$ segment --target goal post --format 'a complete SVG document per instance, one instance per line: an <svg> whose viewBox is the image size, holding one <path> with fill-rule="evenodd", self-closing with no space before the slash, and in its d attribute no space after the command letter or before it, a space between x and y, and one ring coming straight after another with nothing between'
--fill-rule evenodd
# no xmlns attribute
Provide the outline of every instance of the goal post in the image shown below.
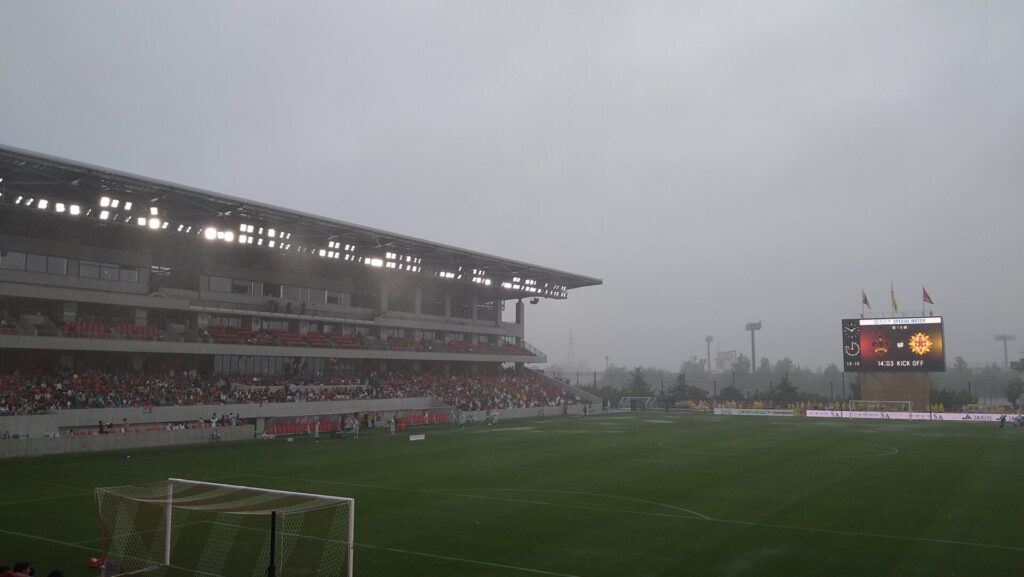
<svg viewBox="0 0 1024 577"><path fill-rule="evenodd" d="M351 577L353 568L354 523L354 500L350 498L172 478L164 482L116 487L96 488L95 493L99 510L104 574L111 577L133 575L145 577Z"/></svg>

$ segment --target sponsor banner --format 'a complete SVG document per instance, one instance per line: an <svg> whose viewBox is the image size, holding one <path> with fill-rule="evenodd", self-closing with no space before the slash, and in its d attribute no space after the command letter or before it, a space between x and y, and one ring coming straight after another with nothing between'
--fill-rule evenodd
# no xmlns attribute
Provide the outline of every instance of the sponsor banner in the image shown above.
<svg viewBox="0 0 1024 577"><path fill-rule="evenodd" d="M908 420L923 421L956 421L979 422L997 422L1005 414L993 413L949 413L913 412L857 411L822 410L807 410L804 414L808 417L831 418ZM1013 415L1006 414L1007 420L1012 419Z"/></svg>
<svg viewBox="0 0 1024 577"><path fill-rule="evenodd" d="M714 408L714 415L764 416L768 416L789 417L794 416L793 410L769 409L756 409L734 408Z"/></svg>

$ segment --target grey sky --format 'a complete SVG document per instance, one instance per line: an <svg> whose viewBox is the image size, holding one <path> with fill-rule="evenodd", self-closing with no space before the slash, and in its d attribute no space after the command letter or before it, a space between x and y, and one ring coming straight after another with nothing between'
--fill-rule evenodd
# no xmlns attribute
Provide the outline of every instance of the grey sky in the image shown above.
<svg viewBox="0 0 1024 577"><path fill-rule="evenodd" d="M923 284L946 319L947 360L962 354L973 364L1003 359L994 333L1024 332L1020 223L1024 208L1024 2L596 2L520 1L386 2L6 1L0 7L0 143L293 208L604 279L606 284L528 308L527 339L557 361L565 361L572 329L577 360L602 368L606 354L617 364L677 368L686 357L703 354L706 333L722 348L750 353L744 322L763 319L757 356L787 356L811 368L840 360L839 318L857 315L863 286L876 312L888 309L890 279L902 309L920 311Z"/></svg>

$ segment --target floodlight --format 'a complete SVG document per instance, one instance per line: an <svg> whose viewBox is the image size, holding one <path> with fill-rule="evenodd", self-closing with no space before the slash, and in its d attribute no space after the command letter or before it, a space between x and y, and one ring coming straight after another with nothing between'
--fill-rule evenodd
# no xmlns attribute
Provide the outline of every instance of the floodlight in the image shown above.
<svg viewBox="0 0 1024 577"><path fill-rule="evenodd" d="M130 211L132 207L133 203L131 201L127 201L124 206L124 209Z"/></svg>
<svg viewBox="0 0 1024 577"><path fill-rule="evenodd" d="M80 214L80 209L79 205L75 204L73 204L69 206L70 214L76 216Z"/></svg>
<svg viewBox="0 0 1024 577"><path fill-rule="evenodd" d="M45 199L40 199L38 203L37 208L42 209L46 209L48 206L48 201Z"/></svg>
<svg viewBox="0 0 1024 577"><path fill-rule="evenodd" d="M57 204L56 202L55 208L56 212L61 213L65 212L65 207L64 203L62 203L58 202Z"/></svg>
<svg viewBox="0 0 1024 577"><path fill-rule="evenodd" d="M112 200L108 197L104 196L100 198L100 206L103 207L109 207Z"/></svg>
<svg viewBox="0 0 1024 577"><path fill-rule="evenodd" d="M156 218L150 218L148 222L149 226L149 228L154 229L154 230L159 229L162 223L161 223L160 219Z"/></svg>
<svg viewBox="0 0 1024 577"><path fill-rule="evenodd" d="M374 258L369 261L370 265L374 267L382 267L384 263L383 264L383 260L378 258Z"/></svg>
<svg viewBox="0 0 1024 577"><path fill-rule="evenodd" d="M120 201L117 199L112 199L111 202L111 207L114 208L118 208L120 204Z"/></svg>
<svg viewBox="0 0 1024 577"><path fill-rule="evenodd" d="M15 204L21 204L22 201L24 197L20 195L16 198Z"/></svg>
<svg viewBox="0 0 1024 577"><path fill-rule="evenodd" d="M272 229L272 228L268 230L268 235L270 238L274 238L276 237L276 233L275 229Z"/></svg>
<svg viewBox="0 0 1024 577"><path fill-rule="evenodd" d="M244 223L239 225L239 231L242 232L246 232L246 226Z"/></svg>
<svg viewBox="0 0 1024 577"><path fill-rule="evenodd" d="M272 240L270 240L268 245L270 249L271 248L274 248L276 244L276 241Z"/></svg>
<svg viewBox="0 0 1024 577"><path fill-rule="evenodd" d="M239 243L245 243L247 238L247 235L243 234L240 234L238 238Z"/></svg>
<svg viewBox="0 0 1024 577"><path fill-rule="evenodd" d="M251 233L255 232L254 231L254 226L252 225L247 225L247 227L246 232Z"/></svg>
<svg viewBox="0 0 1024 577"><path fill-rule="evenodd" d="M109 211L105 210L104 210L100 212L99 217L102 220L107 220L109 217Z"/></svg>
<svg viewBox="0 0 1024 577"><path fill-rule="evenodd" d="M150 213L152 216L156 216L159 214L158 209L158 208L154 206L155 207L150 207Z"/></svg>
<svg viewBox="0 0 1024 577"><path fill-rule="evenodd" d="M169 222L168 221L164 221L161 228L164 229L165 229L169 226Z"/></svg>
<svg viewBox="0 0 1024 577"><path fill-rule="evenodd" d="M259 238L257 242L258 245L261 246L263 245L263 238Z"/></svg>
<svg viewBox="0 0 1024 577"><path fill-rule="evenodd" d="M137 220L137 225L140 226L146 226L147 222L147 219L143 217L138 217Z"/></svg>
<svg viewBox="0 0 1024 577"><path fill-rule="evenodd" d="M183 230L184 226L185 225L179 224L178 229L177 227L177 232L181 232Z"/></svg>
<svg viewBox="0 0 1024 577"><path fill-rule="evenodd" d="M205 230L204 235L206 239L211 240L218 238L218 232L215 228L211 227L207 227Z"/></svg>
<svg viewBox="0 0 1024 577"><path fill-rule="evenodd" d="M230 231L225 231L223 237L226 242L233 242L234 240L234 233Z"/></svg>

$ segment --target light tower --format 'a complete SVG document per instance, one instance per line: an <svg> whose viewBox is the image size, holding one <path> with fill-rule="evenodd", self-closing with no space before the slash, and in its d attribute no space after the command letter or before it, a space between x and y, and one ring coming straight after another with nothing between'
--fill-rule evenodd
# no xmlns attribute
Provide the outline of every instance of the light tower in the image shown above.
<svg viewBox="0 0 1024 577"><path fill-rule="evenodd" d="M751 332L751 374L755 374L757 367L757 363L755 349L755 331L762 329L762 321L755 322L750 322L746 324L745 329Z"/></svg>
<svg viewBox="0 0 1024 577"><path fill-rule="evenodd" d="M705 339L707 347L707 370L708 374L711 374L712 368L711 363L711 359L710 346L713 341L713 337L709 334Z"/></svg>
<svg viewBox="0 0 1024 577"><path fill-rule="evenodd" d="M1003 343L1004 351L1004 367L1009 369L1008 354L1008 349L1007 342L1016 340L1015 334L999 334L995 336L995 341L1000 341Z"/></svg>

